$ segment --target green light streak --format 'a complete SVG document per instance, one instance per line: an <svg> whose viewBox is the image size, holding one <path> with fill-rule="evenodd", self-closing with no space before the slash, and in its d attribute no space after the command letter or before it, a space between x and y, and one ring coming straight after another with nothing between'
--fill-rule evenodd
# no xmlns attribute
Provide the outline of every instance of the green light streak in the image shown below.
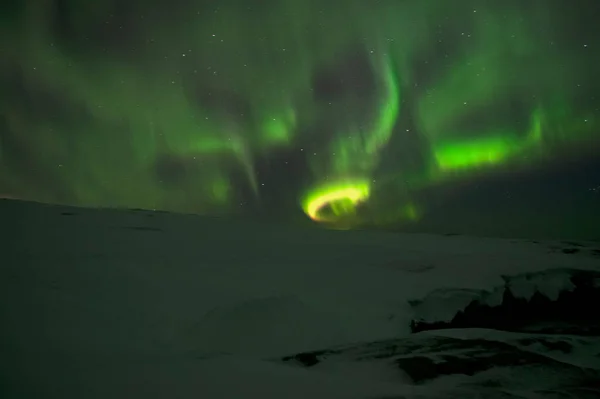
<svg viewBox="0 0 600 399"><path fill-rule="evenodd" d="M232 1L217 5L183 4L149 7L145 2L131 2L132 16L119 16L122 8L114 1L99 2L92 7L69 1L68 35L57 29L52 2L38 2L19 9L17 17L3 17L6 55L0 77L8 84L0 95L1 117L7 123L0 138L0 191L19 197L78 204L160 208L205 213L239 212L241 203L299 203L311 219L362 223L417 220L428 208L420 195L426 189L468 179L483 178L495 169L549 162L566 147L577 151L598 142L598 102L583 103L598 89L595 66L600 60L593 48L567 46L563 33L569 25L560 6L540 2L396 1L382 2L346 1L342 10L336 2L283 0L253 3ZM333 93L322 95L315 82L323 70L331 71L327 79ZM24 100L13 93L17 86L28 93ZM261 187L267 175L272 183L268 190Z"/></svg>
<svg viewBox="0 0 600 399"><path fill-rule="evenodd" d="M302 206L306 214L315 221L322 222L330 222L335 221L340 217L347 217L354 214L358 205L368 199L370 192L370 187L369 182L358 180L356 181L345 181L324 185L310 191L303 200Z"/></svg>

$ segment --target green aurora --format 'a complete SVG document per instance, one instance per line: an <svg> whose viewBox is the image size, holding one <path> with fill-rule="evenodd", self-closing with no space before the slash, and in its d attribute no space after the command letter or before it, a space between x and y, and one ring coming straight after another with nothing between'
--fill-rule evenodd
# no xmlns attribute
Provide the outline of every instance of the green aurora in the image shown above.
<svg viewBox="0 0 600 399"><path fill-rule="evenodd" d="M300 208L310 218L340 227L415 222L428 210L422 193L434 187L480 178L508 167L522 169L551 163L568 148L575 152L597 147L599 98L591 98L600 86L596 71L600 60L597 42L574 41L565 33L578 23L566 1L444 1L356 0L321 2L315 0L205 1L177 1L161 5L139 0L126 3L108 0L91 3L63 0L3 5L1 78L0 195L76 205L161 209L204 214L234 214L264 207Z"/></svg>

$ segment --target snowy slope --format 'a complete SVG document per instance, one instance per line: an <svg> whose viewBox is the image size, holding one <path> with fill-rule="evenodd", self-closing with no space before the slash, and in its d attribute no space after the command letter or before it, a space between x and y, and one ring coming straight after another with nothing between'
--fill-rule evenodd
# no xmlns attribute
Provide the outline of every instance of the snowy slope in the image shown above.
<svg viewBox="0 0 600 399"><path fill-rule="evenodd" d="M381 382L394 382L403 386L411 385L414 389L413 395L420 393L428 397L446 397L469 398L473 397L552 398L557 397L592 398L600 397L600 343L598 338L510 333L492 330L470 329L466 330L448 330L416 334L409 337L333 348L285 357L279 360L296 367L334 376L346 376L353 380L369 380Z"/></svg>
<svg viewBox="0 0 600 399"><path fill-rule="evenodd" d="M533 242L471 237L325 231L138 210L90 210L5 200L0 202L0 229L3 259L0 268L0 308L3 325L0 347L0 382L10 397L198 397L209 398L266 397L388 398L397 397L434 397L433 388L416 384L410 380L357 379L280 364L272 359L321 349L389 339L408 339L415 322L448 322L475 300L495 305L502 303L501 288L513 283L515 295L527 296L538 290L551 296L570 289L572 273L600 272L599 243Z"/></svg>

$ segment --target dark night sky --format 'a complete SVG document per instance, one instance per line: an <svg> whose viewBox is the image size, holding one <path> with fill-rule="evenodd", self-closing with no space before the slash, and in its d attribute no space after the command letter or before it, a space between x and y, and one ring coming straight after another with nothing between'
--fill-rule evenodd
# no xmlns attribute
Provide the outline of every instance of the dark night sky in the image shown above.
<svg viewBox="0 0 600 399"><path fill-rule="evenodd" d="M600 62L599 1L540 0L435 0L359 0L95 1L48 0L44 1L3 1L0 17L0 196L72 205L146 208L205 214L247 215L293 222L312 219L343 227L373 227L407 231L459 232L492 235L600 238L600 105L598 69Z"/></svg>

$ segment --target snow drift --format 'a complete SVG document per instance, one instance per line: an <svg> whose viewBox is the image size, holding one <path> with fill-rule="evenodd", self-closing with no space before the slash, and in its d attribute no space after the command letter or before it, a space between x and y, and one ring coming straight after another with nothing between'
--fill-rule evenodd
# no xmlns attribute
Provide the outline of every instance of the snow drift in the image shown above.
<svg viewBox="0 0 600 399"><path fill-rule="evenodd" d="M358 362L350 358L339 374L293 366L281 358L323 349L383 342L414 342L411 347L433 354L440 345L411 331L462 327L458 330L435 331L436 335L459 331L466 337L473 327L572 334L585 323L585 301L596 300L600 250L594 242L532 242L485 238L298 229L267 224L138 210L83 209L5 200L0 201L0 234L3 259L0 265L0 384L4 398L185 397L321 397L332 398L453 397L456 387L463 397L471 397L480 380L466 380L450 389L438 378L418 380L414 369L433 367L417 360L404 367L400 379L384 364ZM518 316L523 320L545 308L547 316L563 309L564 316L582 315L569 321L545 317L533 323L509 325L515 319L485 318L492 312L499 316L519 307L533 309ZM570 360L576 382L579 368L592 368ZM543 376L550 375L558 365L547 363ZM502 346L489 344L488 353L502 352ZM587 335L597 340L593 326L588 327ZM461 356L474 357L467 349ZM478 345L473 340L462 346ZM448 363L463 364L456 358Z"/></svg>
<svg viewBox="0 0 600 399"><path fill-rule="evenodd" d="M416 315L411 325L412 332L444 328L491 328L513 331L549 328L567 330L576 329L578 334L593 334L600 335L600 320L593 304L600 303L600 272L592 270L564 269L554 269L541 272L527 273L511 276L502 276L504 284L492 290L437 289L421 300L409 301Z"/></svg>

